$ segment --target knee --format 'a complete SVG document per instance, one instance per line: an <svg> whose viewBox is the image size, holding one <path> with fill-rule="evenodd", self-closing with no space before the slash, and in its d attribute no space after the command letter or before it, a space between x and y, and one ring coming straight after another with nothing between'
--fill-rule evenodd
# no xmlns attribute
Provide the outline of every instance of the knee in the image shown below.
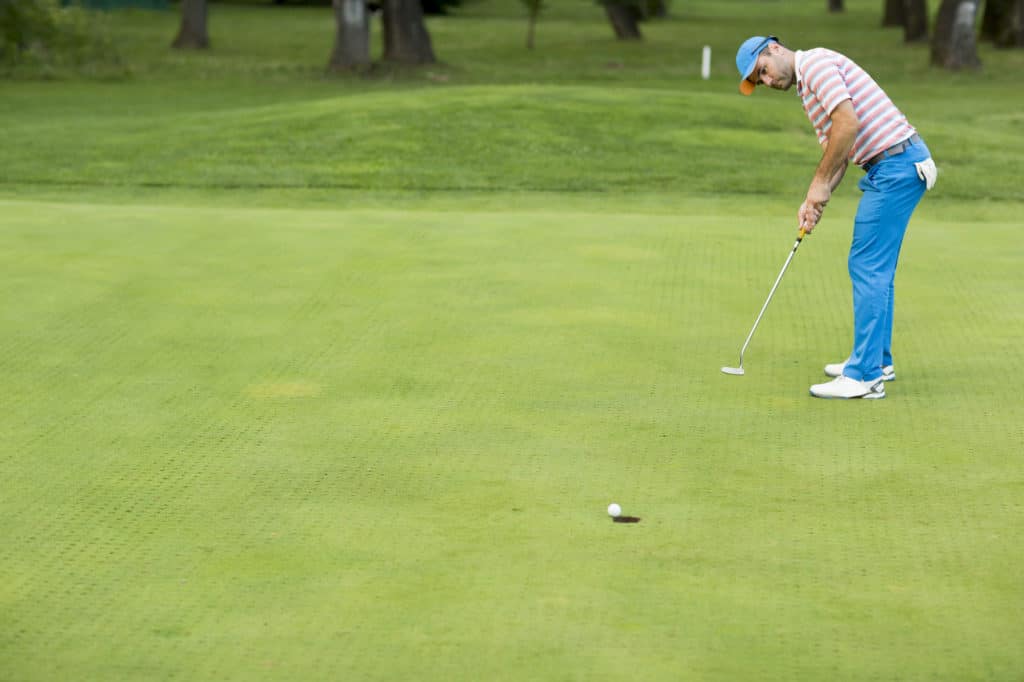
<svg viewBox="0 0 1024 682"><path fill-rule="evenodd" d="M848 273L853 283L857 286L873 290L888 290L893 281L893 273L889 268L879 267L877 263L873 263L851 257L848 261Z"/></svg>
<svg viewBox="0 0 1024 682"><path fill-rule="evenodd" d="M851 278L856 281L873 282L881 286L889 287L894 278L897 259L895 254L890 254L882 252L873 252L851 251L848 260L848 272Z"/></svg>

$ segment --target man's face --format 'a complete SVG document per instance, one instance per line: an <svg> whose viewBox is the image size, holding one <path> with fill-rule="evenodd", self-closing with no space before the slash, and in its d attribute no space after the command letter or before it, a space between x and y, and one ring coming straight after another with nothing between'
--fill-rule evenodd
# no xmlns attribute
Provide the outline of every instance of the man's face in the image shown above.
<svg viewBox="0 0 1024 682"><path fill-rule="evenodd" d="M766 85L774 89L787 90L795 84L796 80L793 61L786 58L781 47L776 43L772 43L759 55L753 70L747 80L757 85Z"/></svg>

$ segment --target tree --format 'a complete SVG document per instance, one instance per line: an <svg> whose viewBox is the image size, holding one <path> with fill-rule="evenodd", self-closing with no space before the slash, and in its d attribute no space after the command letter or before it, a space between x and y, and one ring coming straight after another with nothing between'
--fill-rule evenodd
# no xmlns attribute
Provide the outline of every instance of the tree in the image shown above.
<svg viewBox="0 0 1024 682"><path fill-rule="evenodd" d="M56 0L0 0L0 78L8 68L18 68L23 74L44 73L51 77L58 72L88 72L95 75L112 76L125 74L126 68L104 28L104 22L97 14L76 3L64 5Z"/></svg>
<svg viewBox="0 0 1024 682"><path fill-rule="evenodd" d="M998 47L1024 47L1024 0L988 0L985 4L985 10L983 14L981 33L982 39L991 40Z"/></svg>
<svg viewBox="0 0 1024 682"><path fill-rule="evenodd" d="M384 41L383 61L406 65L422 65L436 62L430 36L425 25L422 8L419 0L382 0L382 14Z"/></svg>
<svg viewBox="0 0 1024 682"><path fill-rule="evenodd" d="M928 36L928 17L927 0L903 0L904 10L904 36L905 42L918 42L927 40Z"/></svg>
<svg viewBox="0 0 1024 682"><path fill-rule="evenodd" d="M544 0L522 0L528 11L528 28L526 45L528 49L533 49L534 45L535 27L540 14L544 7Z"/></svg>
<svg viewBox="0 0 1024 682"><path fill-rule="evenodd" d="M327 68L334 71L357 71L367 68L370 64L369 33L369 17L364 0L332 0L336 26L335 44Z"/></svg>
<svg viewBox="0 0 1024 682"><path fill-rule="evenodd" d="M642 40L643 36L640 31L639 24L642 15L639 5L629 0L601 0L610 23L618 40Z"/></svg>
<svg viewBox="0 0 1024 682"><path fill-rule="evenodd" d="M828 11L834 13L844 12L844 5L843 0L828 0Z"/></svg>
<svg viewBox="0 0 1024 682"><path fill-rule="evenodd" d="M439 16L448 15L448 7L459 7L461 4L461 0L421 0L421 6L424 14L430 16Z"/></svg>
<svg viewBox="0 0 1024 682"><path fill-rule="evenodd" d="M181 0L181 23L178 35L172 43L172 48L187 49L205 49L209 47L210 43L207 31L207 0Z"/></svg>
<svg viewBox="0 0 1024 682"><path fill-rule="evenodd" d="M56 23L51 14L45 6L32 2L19 2L15 0L0 0L0 48L10 47L19 52L26 50L32 41L39 41L54 34ZM4 57L4 53L0 51L0 57Z"/></svg>
<svg viewBox="0 0 1024 682"><path fill-rule="evenodd" d="M942 0L936 20L931 49L931 65L953 70L980 68L981 62L978 56L975 38L975 25L978 7L978 0Z"/></svg>
<svg viewBox="0 0 1024 682"><path fill-rule="evenodd" d="M927 0L884 0L882 26L901 26L904 30L904 42L915 42L926 40L928 36L928 21Z"/></svg>
<svg viewBox="0 0 1024 682"><path fill-rule="evenodd" d="M903 0L884 0L882 25L883 27L896 26L905 26L905 10Z"/></svg>
<svg viewBox="0 0 1024 682"><path fill-rule="evenodd" d="M640 10L642 20L657 19L667 18L669 16L667 0L640 0Z"/></svg>

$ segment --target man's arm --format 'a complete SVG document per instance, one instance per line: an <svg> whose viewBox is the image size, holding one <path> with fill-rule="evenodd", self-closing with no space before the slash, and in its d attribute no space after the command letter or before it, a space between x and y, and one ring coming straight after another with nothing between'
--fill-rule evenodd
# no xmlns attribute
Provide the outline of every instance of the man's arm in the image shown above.
<svg viewBox="0 0 1024 682"><path fill-rule="evenodd" d="M800 225L807 233L812 230L829 200L832 192L840 183L845 173L850 153L861 125L850 100L845 100L836 107L830 116L832 124L829 129L828 140L823 145L824 152L808 190L805 200L798 214Z"/></svg>
<svg viewBox="0 0 1024 682"><path fill-rule="evenodd" d="M848 158L846 159L832 178L829 185L830 193L833 193L840 184L844 176L849 164ZM827 142L823 145L823 149L827 146Z"/></svg>
<svg viewBox="0 0 1024 682"><path fill-rule="evenodd" d="M829 132L823 155L811 184L811 189L817 184L830 190L837 186L848 163L849 155L853 147L860 126L860 122L850 100L844 100L833 111L830 117L832 122Z"/></svg>

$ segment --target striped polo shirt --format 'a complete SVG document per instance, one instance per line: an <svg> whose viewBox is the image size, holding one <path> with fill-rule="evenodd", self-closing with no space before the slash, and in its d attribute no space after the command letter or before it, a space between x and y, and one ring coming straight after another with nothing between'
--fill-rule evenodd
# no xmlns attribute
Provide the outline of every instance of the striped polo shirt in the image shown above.
<svg viewBox="0 0 1024 682"><path fill-rule="evenodd" d="M796 53L797 93L818 136L819 142L826 142L831 124L830 114L843 100L850 100L861 123L850 156L852 163L862 165L880 152L912 136L916 131L879 86L860 66L842 54L821 47Z"/></svg>

